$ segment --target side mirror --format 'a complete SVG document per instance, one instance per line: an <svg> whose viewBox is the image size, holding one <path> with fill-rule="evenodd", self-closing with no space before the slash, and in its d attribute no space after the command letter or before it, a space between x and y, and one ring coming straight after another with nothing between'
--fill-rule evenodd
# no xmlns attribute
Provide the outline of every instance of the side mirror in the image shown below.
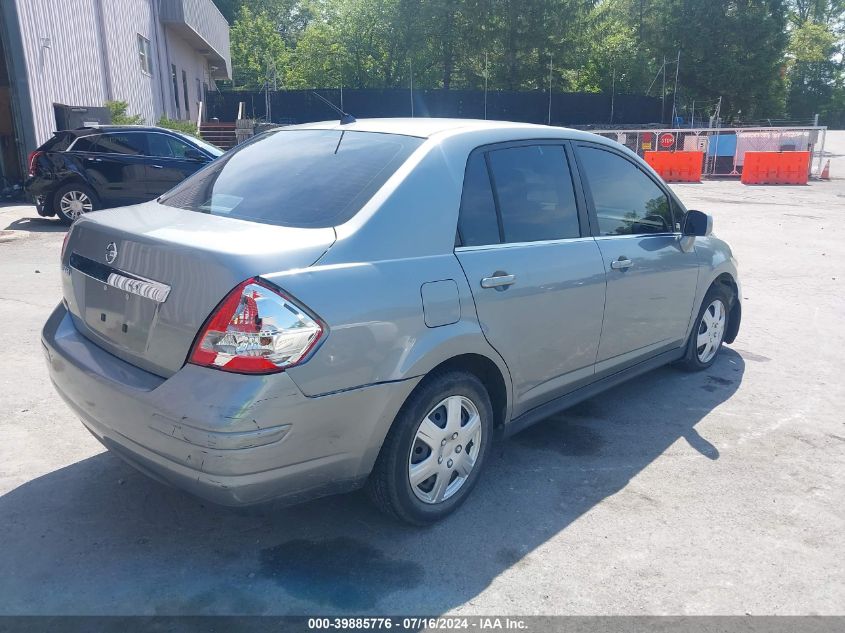
<svg viewBox="0 0 845 633"><path fill-rule="evenodd" d="M185 159L190 160L201 162L208 162L209 160L207 156L198 150L193 148L187 148L184 155Z"/></svg>
<svg viewBox="0 0 845 633"><path fill-rule="evenodd" d="M708 214L695 210L689 210L686 214L683 229L683 235L688 236L708 236L712 233L713 225L713 218Z"/></svg>

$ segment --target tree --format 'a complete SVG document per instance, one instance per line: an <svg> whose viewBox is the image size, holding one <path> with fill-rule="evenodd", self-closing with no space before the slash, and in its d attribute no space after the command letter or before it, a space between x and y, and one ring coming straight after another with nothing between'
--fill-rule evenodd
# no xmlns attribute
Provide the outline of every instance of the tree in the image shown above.
<svg viewBox="0 0 845 633"><path fill-rule="evenodd" d="M744 119L777 116L786 112L833 111L843 84L845 49L845 0L495 0L215 0L225 15L235 15L231 33L234 87L260 89L267 81L268 69L275 65L280 86L303 88L393 88L413 85L420 88L481 88L486 81L491 90L548 90L550 69L554 91L594 91L640 93L660 94L664 82L659 75L664 56L667 94L674 90L674 63L680 50L678 103L713 103L722 96L722 115L740 115Z"/></svg>
<svg viewBox="0 0 845 633"><path fill-rule="evenodd" d="M691 100L723 98L722 113L741 113L744 118L769 115L782 109L782 85L781 74L786 43L786 7L783 0L650 0L624 0L621 10L628 16L639 15L642 8L642 35L638 45L646 52L645 59L651 60L653 77L659 70L664 58L670 63L676 59L679 51L681 55L679 82L681 93ZM668 87L674 86L673 67L666 69Z"/></svg>
<svg viewBox="0 0 845 633"><path fill-rule="evenodd" d="M275 25L266 13L255 13L245 5L240 8L237 18L230 31L230 42L233 70L233 85L234 89L259 90L267 83L268 79L272 82L272 68L281 75L288 63L289 55L287 48Z"/></svg>
<svg viewBox="0 0 845 633"><path fill-rule="evenodd" d="M818 113L823 123L840 126L845 125L845 65L842 58L845 51L845 0L792 0L789 15L790 24L788 53L785 66L788 87L787 108L790 115L795 118L808 118Z"/></svg>
<svg viewBox="0 0 845 633"><path fill-rule="evenodd" d="M140 115L127 115L128 105L127 101L106 101L103 106L109 110L111 117L111 122L116 125L139 125L144 123L144 118Z"/></svg>

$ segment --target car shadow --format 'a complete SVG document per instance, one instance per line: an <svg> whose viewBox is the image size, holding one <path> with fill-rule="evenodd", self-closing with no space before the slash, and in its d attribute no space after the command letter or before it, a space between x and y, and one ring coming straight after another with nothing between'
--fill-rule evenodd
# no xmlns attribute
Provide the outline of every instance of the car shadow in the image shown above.
<svg viewBox="0 0 845 633"><path fill-rule="evenodd" d="M0 570L0 613L284 614L371 613L439 614L472 600L503 572L513 568L595 506L619 491L680 439L707 460L718 460L719 451L695 425L735 393L743 377L745 364L739 353L726 348L709 371L691 374L665 367L644 375L494 445L486 471L466 504L455 514L431 528L411 528L377 514L361 492L322 499L291 508L272 504L243 509L221 509L148 479L106 452L24 483L0 498Z"/></svg>
<svg viewBox="0 0 845 633"><path fill-rule="evenodd" d="M69 227L57 219L38 217L27 217L25 218L20 218L10 223L5 229L10 230L25 231L43 233L65 233Z"/></svg>

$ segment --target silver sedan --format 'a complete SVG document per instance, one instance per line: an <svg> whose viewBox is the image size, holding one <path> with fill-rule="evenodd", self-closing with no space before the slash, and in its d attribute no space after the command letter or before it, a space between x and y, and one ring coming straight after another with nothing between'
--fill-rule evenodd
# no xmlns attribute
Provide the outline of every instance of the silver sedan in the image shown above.
<svg viewBox="0 0 845 633"><path fill-rule="evenodd" d="M55 388L101 443L147 474L219 503L239 506L281 497L294 501L366 485L377 505L402 520L423 525L456 510L475 486L497 436L510 434L642 372L673 362L695 371L713 365L722 344L735 340L742 310L736 264L728 246L711 234L712 222L707 214L687 209L643 161L621 145L587 133L560 128L472 120L390 119L313 124L270 131L229 152L154 202L87 214L72 226L62 252L63 298L43 329L43 342Z"/></svg>

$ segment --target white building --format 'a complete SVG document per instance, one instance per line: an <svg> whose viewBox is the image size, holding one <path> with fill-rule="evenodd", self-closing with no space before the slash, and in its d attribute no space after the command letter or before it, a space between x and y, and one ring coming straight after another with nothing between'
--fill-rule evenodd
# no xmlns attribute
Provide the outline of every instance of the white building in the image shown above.
<svg viewBox="0 0 845 633"><path fill-rule="evenodd" d="M1 0L0 11L0 174L12 183L22 177L27 154L50 137L56 128L55 104L85 107L100 106L110 100L129 102L128 113L141 115L148 124L155 124L161 116L196 121L206 92L215 89L214 80L231 78L228 23L211 0Z"/></svg>

